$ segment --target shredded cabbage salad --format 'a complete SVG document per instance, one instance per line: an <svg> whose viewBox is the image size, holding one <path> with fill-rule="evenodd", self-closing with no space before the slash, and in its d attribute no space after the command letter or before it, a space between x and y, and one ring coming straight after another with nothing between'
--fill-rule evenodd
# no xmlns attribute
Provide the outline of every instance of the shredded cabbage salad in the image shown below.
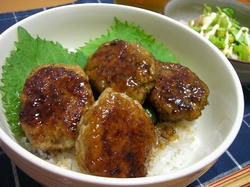
<svg viewBox="0 0 250 187"><path fill-rule="evenodd" d="M217 7L217 12L213 12L211 7L205 4L204 3L204 8L203 15L191 21L187 24L193 29L201 34L209 40L219 48L227 57L250 62L250 45L249 28L240 26L239 22L233 18L234 12L231 8L223 8Z"/></svg>

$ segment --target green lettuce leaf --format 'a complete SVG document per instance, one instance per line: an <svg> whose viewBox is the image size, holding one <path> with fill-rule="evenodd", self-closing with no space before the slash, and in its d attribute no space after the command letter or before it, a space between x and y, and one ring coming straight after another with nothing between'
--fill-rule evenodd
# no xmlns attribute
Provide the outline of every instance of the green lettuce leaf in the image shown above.
<svg viewBox="0 0 250 187"><path fill-rule="evenodd" d="M247 61L249 59L249 55L248 48L249 47L240 45L235 45L233 49L235 53L239 54L238 55L238 58L241 60L243 60Z"/></svg>
<svg viewBox="0 0 250 187"><path fill-rule="evenodd" d="M220 49L224 49L225 47L225 38L221 37L216 37L212 35L210 35L209 40Z"/></svg>
<svg viewBox="0 0 250 187"><path fill-rule="evenodd" d="M228 17L232 18L234 14L234 10L230 8L222 8L222 10Z"/></svg>
<svg viewBox="0 0 250 187"><path fill-rule="evenodd" d="M203 14L206 15L207 15L212 12L212 8L205 3L204 2L204 7Z"/></svg>

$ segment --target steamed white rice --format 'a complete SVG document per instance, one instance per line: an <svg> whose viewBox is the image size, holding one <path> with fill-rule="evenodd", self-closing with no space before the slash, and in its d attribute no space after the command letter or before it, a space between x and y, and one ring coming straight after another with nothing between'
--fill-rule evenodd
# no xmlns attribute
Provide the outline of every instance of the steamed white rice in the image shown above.
<svg viewBox="0 0 250 187"><path fill-rule="evenodd" d="M184 122L173 125L176 132L177 138L170 142L166 143L164 147L154 147L152 152L152 156L148 164L148 176L152 176L168 174L168 173L176 171L187 166L189 162L191 159L192 154L189 154L195 151L199 146L199 140L197 136L195 136L197 129L197 127L193 124L189 122Z"/></svg>
<svg viewBox="0 0 250 187"><path fill-rule="evenodd" d="M195 151L199 146L199 140L196 135L197 128L195 124L188 122L183 122L173 125L176 132L175 137L178 137L173 140L164 142L162 146L157 146L153 147L151 156L147 164L148 173L147 176L152 176L168 174L168 173L173 172L185 167L191 159L191 153ZM62 152L55 154L48 154L38 149L33 148L31 144L28 141L26 137L21 139L21 144L28 150L42 159L60 167L70 170L81 172L78 166L76 161L74 149L67 151Z"/></svg>

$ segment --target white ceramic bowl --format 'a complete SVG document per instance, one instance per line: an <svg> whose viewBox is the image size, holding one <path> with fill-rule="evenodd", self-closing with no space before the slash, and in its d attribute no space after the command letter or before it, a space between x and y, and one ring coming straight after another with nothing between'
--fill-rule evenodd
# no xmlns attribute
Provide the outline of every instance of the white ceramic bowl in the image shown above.
<svg viewBox="0 0 250 187"><path fill-rule="evenodd" d="M187 66L199 76L207 84L210 89L209 104L203 112L201 117L195 121L199 126L197 133L201 143L197 152L189 153L193 156L190 162L186 167L175 172L160 176L140 178L125 179L98 177L79 173L60 168L44 161L27 151L18 144L11 133L1 104L0 111L0 142L2 148L15 163L34 179L47 186L143 186L184 186L190 183L202 174L223 154L233 141L237 134L241 124L243 115L243 96L240 82L234 69L225 56L216 48L206 40L192 30L169 18L159 14L140 9L118 5L102 4L84 4L82 5L73 5L52 9L39 13L24 20L11 27L0 35L0 61L2 66L5 59L14 48L14 43L17 39L17 26L21 25L35 36L38 35L43 38L60 42L63 46L71 49L82 46L84 42L97 37L104 33L112 25L115 16L121 20L125 20L140 25L147 33L151 34L159 41L166 45L169 49L179 60L182 64Z"/></svg>
<svg viewBox="0 0 250 187"><path fill-rule="evenodd" d="M180 0L171 0L167 5L165 9L165 15L166 15L178 21L182 20L187 22L196 18L203 14L204 4L205 3L211 7L212 7L215 12L216 10L217 5L218 6L222 8L232 8L234 11L234 18L243 26L250 28L250 20L249 22L250 14L250 6L248 6L239 1L233 0L184 0L186 1ZM250 84L250 62L244 62L231 59L229 59L236 71L240 79L242 84Z"/></svg>

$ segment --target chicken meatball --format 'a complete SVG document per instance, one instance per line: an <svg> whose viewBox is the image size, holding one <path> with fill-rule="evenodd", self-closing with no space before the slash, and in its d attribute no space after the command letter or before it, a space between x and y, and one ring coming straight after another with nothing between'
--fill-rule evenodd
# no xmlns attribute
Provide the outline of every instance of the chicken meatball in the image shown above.
<svg viewBox="0 0 250 187"><path fill-rule="evenodd" d="M201 114L201 112L208 103L207 99L209 94L209 89L203 81L199 79L197 75L188 68L178 64L168 63L156 62L156 82L155 86L150 93L149 100L152 105L156 110L162 120L167 121L177 121L185 119L190 121L198 118Z"/></svg>
<svg viewBox="0 0 250 187"><path fill-rule="evenodd" d="M154 86L155 74L155 62L154 58L151 53L144 48L138 43L129 43L124 41L118 40L113 40L115 41L105 43L101 45L98 49L89 59L85 69L86 73L89 77L90 82L94 90L100 93L106 88L109 87L113 88L115 91L122 92L133 98L141 103L143 103L147 95Z"/></svg>
<svg viewBox="0 0 250 187"><path fill-rule="evenodd" d="M34 147L46 151L51 151L67 149L74 147L77 133L77 126L83 113L89 108L94 101L93 94L85 74L80 66L66 65L44 65L35 68L30 74L25 83L21 96L22 106L19 115L19 119L23 129L27 137L33 146Z"/></svg>
<svg viewBox="0 0 250 187"><path fill-rule="evenodd" d="M78 127L79 129L79 135L76 142L76 158L79 166L82 172L99 176L112 177L140 177L145 176L147 172L146 165L154 140L154 126L150 118L139 103L126 95L122 93L112 91L112 88L107 88L101 95L96 103L87 111Z"/></svg>

